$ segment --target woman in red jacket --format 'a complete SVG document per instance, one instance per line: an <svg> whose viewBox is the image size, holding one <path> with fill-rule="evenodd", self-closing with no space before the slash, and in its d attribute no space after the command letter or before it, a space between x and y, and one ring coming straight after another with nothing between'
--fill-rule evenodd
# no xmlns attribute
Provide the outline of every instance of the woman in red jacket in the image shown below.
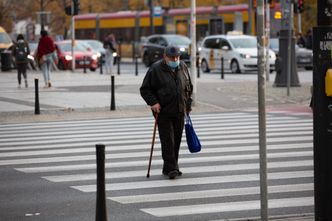
<svg viewBox="0 0 332 221"><path fill-rule="evenodd" d="M48 32L46 30L42 30L40 34L41 34L41 37L39 41L37 52L37 60L39 64L42 71L45 83L45 87L51 87L50 74L50 72L55 55L56 57L54 41L48 36Z"/></svg>

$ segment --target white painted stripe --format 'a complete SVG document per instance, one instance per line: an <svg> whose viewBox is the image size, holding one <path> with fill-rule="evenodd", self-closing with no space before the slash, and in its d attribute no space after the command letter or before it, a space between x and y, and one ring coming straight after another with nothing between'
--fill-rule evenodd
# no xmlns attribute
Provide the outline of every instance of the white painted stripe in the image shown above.
<svg viewBox="0 0 332 221"><path fill-rule="evenodd" d="M177 206L150 208L144 208L140 210L154 216L159 217L177 216L198 214L215 213L221 213L237 211L242 211L246 212L252 210L260 210L260 200L252 201L231 202L225 203L203 204L197 204L185 206ZM286 208L290 207L294 207L313 206L314 204L314 197L302 197L300 198L293 198L273 199L269 200L269 209Z"/></svg>
<svg viewBox="0 0 332 221"><path fill-rule="evenodd" d="M61 154L86 153L95 153L95 148L72 148L70 149L58 149L46 150L24 151L19 151L7 152L1 153L0 158L31 156L52 155ZM208 145L204 144L204 149L201 150L201 153L220 153L233 152L250 151L254 151L258 150L258 145L227 147L220 147L214 148L208 147L214 145ZM139 147L145 151L126 153L111 153L109 159L128 158L140 157L144 157L148 156L149 151L147 151L146 145L134 145L135 149ZM287 144L268 145L267 148L269 150L277 149L278 150L288 149L307 148L312 148L314 144L310 143L299 143L291 144ZM190 154L186 148L182 148L180 151L180 155L186 154ZM130 147L132 146L120 146L121 150L131 150ZM154 151L154 156L161 156L160 151ZM153 150L160 150L160 145L156 145ZM109 153L113 151L113 147L112 150L105 150Z"/></svg>
<svg viewBox="0 0 332 221"><path fill-rule="evenodd" d="M125 136L116 136L116 138L113 138L106 135L102 135L100 136L95 134L91 135L84 134L76 138L72 138L70 135L66 136L58 136L60 137L55 136L51 138L45 137L47 138L37 139L33 138L24 140L25 139L17 139L18 141L7 143L9 142L0 144L0 149L2 145L3 146L14 145L35 145L49 143L56 143L77 142L82 142L94 140L98 143L111 140L113 144L116 143L118 144L123 143L148 143L151 141L151 137L147 138L142 138L142 136L132 136L129 134ZM250 134L252 133L239 134L227 135L211 135L201 136L198 132L197 135L201 141L212 139L228 139L245 138L243 139L250 138L259 138L257 133ZM312 138L313 131L293 131L295 132L273 133L267 133L267 139L270 137L291 136L296 137L294 136L307 135L311 135Z"/></svg>
<svg viewBox="0 0 332 221"><path fill-rule="evenodd" d="M39 135L37 136L50 135L58 135L72 133L70 134L93 133L100 133L105 132L121 134L121 133L130 133L139 131L137 128L114 128L110 125L111 126L96 126L92 125L85 128L80 127L80 129L67 127L68 128L48 129L33 129L33 131L29 130L23 130L19 132L19 136L32 136ZM274 128L279 128L283 129L290 128L288 129L295 128L299 128L299 129L303 127L312 128L313 126L312 122L304 122L296 122L296 124L291 123L281 124L277 124L267 125L267 130L271 130ZM258 129L257 123L247 124L236 126L228 125L227 130L232 131L230 130L247 129ZM203 127L199 125L194 127L199 131L208 131L225 130L226 128L223 122L222 125L211 127ZM141 125L140 128L141 130L138 132L144 132L151 133L152 124L150 125ZM0 133L6 137L18 137L18 133L12 134L14 133L11 131Z"/></svg>
<svg viewBox="0 0 332 221"><path fill-rule="evenodd" d="M238 175L220 176L201 177L195 178L184 178L172 180L167 179L159 180L152 180L132 182L116 183L107 183L105 186L106 191L128 190L149 188L172 187L177 186L200 185L205 184L228 183L256 181L259 180L259 173L253 174ZM268 173L268 179L270 180L279 179L277 180L287 179L313 177L313 171L308 171L282 172L272 173ZM92 185L86 185L70 186L73 188L79 190L83 192L96 192L96 185L94 184Z"/></svg>
<svg viewBox="0 0 332 221"><path fill-rule="evenodd" d="M0 126L0 131L11 130L17 129L14 127L18 127L22 129L44 128L57 127L66 127L63 125L76 126L83 127L83 126L92 124L97 125L105 125L110 124L114 125L121 124L119 125L127 124L131 125L152 122L152 116L148 117L128 118L111 119L107 118L108 119L81 120L73 121L67 121L45 122L30 123L14 124L4 124ZM216 120L220 119L243 118L257 118L257 115L253 114L237 113L232 113L230 114L217 114L210 116L208 114L199 116L197 115L191 115L192 120L198 121L203 120ZM289 117L283 117L286 119L293 119L295 118Z"/></svg>
<svg viewBox="0 0 332 221"><path fill-rule="evenodd" d="M249 163L247 164L231 164L221 165L207 166L185 167L181 167L181 171L186 174L190 174L212 172L234 171L238 172L243 170L247 171L251 169L259 169L259 163ZM96 172L90 173L68 175L48 176L44 176L43 178L53 182L70 182L79 181L96 180ZM268 169L293 168L298 167L313 166L313 160L304 160L302 161L288 161L268 162ZM146 170L129 170L131 171L126 171L106 173L105 174L106 179L113 179L135 177L144 177L146 173ZM152 169L150 171L151 177L155 175L159 176L161 173L161 169Z"/></svg>
<svg viewBox="0 0 332 221"><path fill-rule="evenodd" d="M192 163L207 162L219 162L226 161L258 159L258 154L245 154L243 155L216 156L204 157L200 157L180 158L179 161L180 164ZM28 173L59 171L83 170L88 169L95 169L96 167L95 163L93 164L84 163L84 164L71 165L49 166L40 167L20 168L15 168L17 170ZM6 160L0 161L0 165L8 165L31 164L41 163L58 162L70 162L77 161L79 156L72 156L74 157L63 158L59 157L55 158L39 158L11 160ZM311 151L298 151L296 152L272 153L267 154L269 159L277 158L300 157L304 157L306 156L311 157L314 153ZM135 167L140 166L147 166L147 160L142 161L131 161L123 162L105 163L105 168ZM153 165L162 165L163 161L160 159L153 161ZM90 157L95 157L94 155Z"/></svg>
<svg viewBox="0 0 332 221"><path fill-rule="evenodd" d="M237 196L254 195L260 194L260 187L247 187L245 188L216 189L209 190L178 192L164 193L152 194L132 195L128 196L108 197L108 199L124 204L141 203L153 202L172 201L181 200L209 198ZM304 191L313 191L313 183L309 183L307 184L296 184L273 186L268 186L268 194L275 193L288 193Z"/></svg>
<svg viewBox="0 0 332 221"><path fill-rule="evenodd" d="M97 141L86 142L82 143L78 142L77 143L55 144L40 145L32 146L10 147L1 147L1 150L5 151L12 150L21 150L44 149L65 148L63 147L70 148L80 147L94 148L96 143L100 143L98 139ZM124 145L123 141L106 141L102 142L106 147L106 149L110 148L113 150L132 150L145 149L149 149L151 140L145 144L139 144L138 141L126 142ZM229 145L252 144L258 144L258 138L256 139L227 140L215 140L211 141L207 140L201 141L204 149L204 145L218 145L223 146ZM286 137L276 138L267 138L268 144L276 142L282 142L287 141L288 143L295 142L307 142L305 141L312 142L314 137L310 136L302 136L300 137L290 137L284 138ZM160 145L158 140L156 139L155 147L156 146ZM187 146L184 140L181 144L183 146Z"/></svg>
<svg viewBox="0 0 332 221"><path fill-rule="evenodd" d="M201 122L197 121L193 121L194 127L210 127L223 125L221 126L225 127L234 126L253 125L257 125L257 120L253 119L247 119L239 121L238 118L234 120L223 120L203 121ZM94 124L95 125L85 125L77 127L71 126L66 127L68 128L63 128L63 125L56 130L52 127L38 127L44 131L61 131L70 129L77 130L87 128L91 129L94 128L100 129L103 128L109 128L110 131L115 131L121 129L128 129L129 126L121 124L119 125L110 125L106 124L106 127L99 126ZM312 120L304 119L287 119L285 120L277 118L273 118L267 121L267 124L276 125L290 123L288 124L303 123L311 123L312 125ZM150 129L153 125L153 121L147 123L149 124L139 123L130 125L131 129L138 128L143 128ZM17 133L28 130L32 131L37 134L38 134L36 127L26 128L19 127L12 130ZM6 131L5 133L12 132L13 131Z"/></svg>
<svg viewBox="0 0 332 221"><path fill-rule="evenodd" d="M137 130L137 128L128 128L132 130L128 131L127 129L113 131L108 129L99 129L79 130L61 131L57 132L51 131L36 133L36 132L31 133L27 133L11 134L4 136L7 138L0 138L1 141L13 141L33 139L35 140L50 139L69 137L82 137L87 135L92 136L110 136L108 137L117 136L128 136L129 133L133 136L138 135L142 136L143 135L148 136L152 135L150 130L145 130L144 131L142 127L141 130ZM225 134L240 133L258 133L258 126L250 126L246 128L242 127L238 127L234 128L230 127L226 129L225 127L202 128L198 127L194 130L201 135ZM271 133L272 132L299 131L312 131L313 129L312 125L302 126L292 125L294 126L284 125L288 127L279 128L281 127L272 128L267 127L267 131Z"/></svg>

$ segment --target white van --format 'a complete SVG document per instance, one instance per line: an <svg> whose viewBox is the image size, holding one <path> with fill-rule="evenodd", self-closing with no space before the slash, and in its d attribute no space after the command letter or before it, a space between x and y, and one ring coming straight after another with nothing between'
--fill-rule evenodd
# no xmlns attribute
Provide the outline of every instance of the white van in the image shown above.
<svg viewBox="0 0 332 221"><path fill-rule="evenodd" d="M245 35L212 35L204 38L202 42L201 48L199 53L200 57L200 62L201 68L203 72L209 72L212 70L221 69L221 58L223 58L224 66L224 70L231 70L232 73L239 73L249 71L258 71L258 60L257 39L255 36ZM270 49L269 51L270 73L275 69L275 61L276 57L274 52Z"/></svg>

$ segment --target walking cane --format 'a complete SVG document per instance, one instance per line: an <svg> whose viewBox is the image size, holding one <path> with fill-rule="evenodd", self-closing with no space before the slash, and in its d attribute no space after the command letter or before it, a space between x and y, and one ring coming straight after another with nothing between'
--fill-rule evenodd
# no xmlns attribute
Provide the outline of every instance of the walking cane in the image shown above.
<svg viewBox="0 0 332 221"><path fill-rule="evenodd" d="M150 176L150 171L152 158L154 145L156 132L157 123L158 117L158 113L155 114L155 119L154 126L153 135L151 147L150 156L148 168L147 177L148 179Z"/></svg>

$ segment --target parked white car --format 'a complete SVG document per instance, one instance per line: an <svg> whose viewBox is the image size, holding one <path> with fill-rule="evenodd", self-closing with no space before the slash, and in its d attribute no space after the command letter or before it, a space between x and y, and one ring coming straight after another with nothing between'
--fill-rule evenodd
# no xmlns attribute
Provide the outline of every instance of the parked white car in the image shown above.
<svg viewBox="0 0 332 221"><path fill-rule="evenodd" d="M232 73L239 73L249 71L258 71L258 60L257 39L255 36L245 35L212 35L204 38L202 42L201 48L199 53L200 57L200 62L201 68L203 72L209 72L212 70L221 69L221 58L223 58L224 66L224 70L231 70ZM275 61L276 57L274 52L270 49L269 52L270 72L275 71Z"/></svg>

